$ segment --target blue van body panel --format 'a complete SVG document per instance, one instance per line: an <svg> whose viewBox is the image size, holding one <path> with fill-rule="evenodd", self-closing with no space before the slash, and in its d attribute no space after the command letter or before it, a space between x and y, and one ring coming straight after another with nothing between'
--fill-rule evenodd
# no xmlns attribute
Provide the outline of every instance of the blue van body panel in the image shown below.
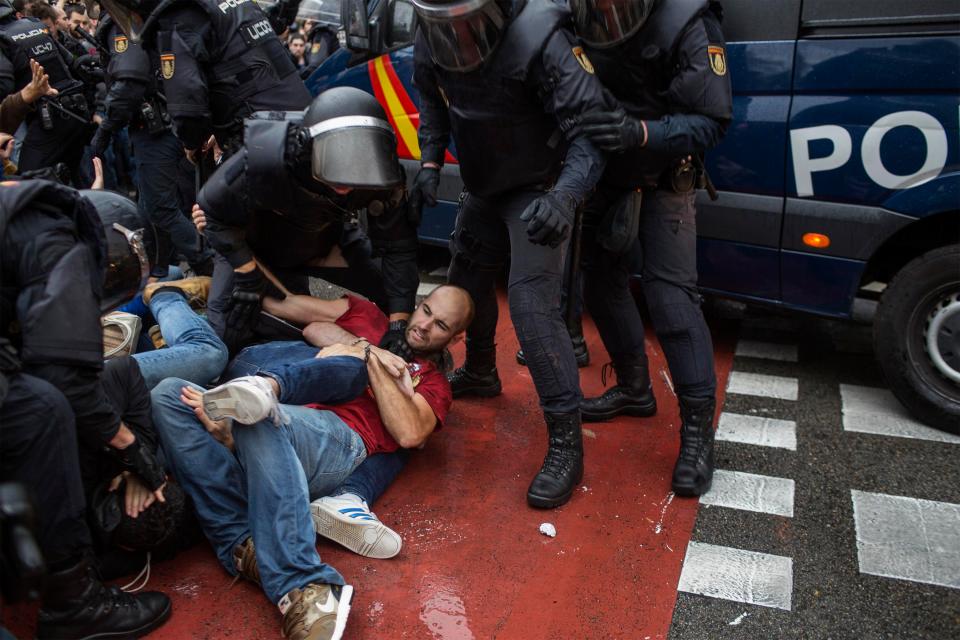
<svg viewBox="0 0 960 640"><path fill-rule="evenodd" d="M707 154L706 165L721 197L717 202L698 196L698 264L702 290L818 314L843 317L850 315L869 257L892 235L919 218L956 211L960 228L960 52L960 37L953 35L891 37L843 37L727 43L727 60L734 91L734 118L722 143ZM328 86L349 85L374 93L367 58L340 48L306 82L314 95ZM449 183L438 206L425 210L419 237L426 243L445 246L455 221L457 184ZM386 53L403 90L414 105L419 96L412 84L412 46ZM814 249L801 241L807 231L831 236L831 248ZM414 172L416 156L407 163L408 174Z"/></svg>

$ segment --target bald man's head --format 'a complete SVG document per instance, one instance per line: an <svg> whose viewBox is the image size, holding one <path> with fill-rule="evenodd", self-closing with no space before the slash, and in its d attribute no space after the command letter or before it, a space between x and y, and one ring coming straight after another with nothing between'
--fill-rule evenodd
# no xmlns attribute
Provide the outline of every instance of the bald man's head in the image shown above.
<svg viewBox="0 0 960 640"><path fill-rule="evenodd" d="M409 320L406 334L407 342L414 351L424 353L438 352L462 338L462 334L473 320L475 307L472 298L466 290L452 285L441 285L430 294L416 309Z"/></svg>

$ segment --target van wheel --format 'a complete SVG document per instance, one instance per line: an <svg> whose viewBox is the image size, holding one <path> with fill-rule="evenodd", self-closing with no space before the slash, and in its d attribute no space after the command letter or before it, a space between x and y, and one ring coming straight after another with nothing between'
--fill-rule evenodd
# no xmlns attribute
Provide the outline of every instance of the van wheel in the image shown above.
<svg viewBox="0 0 960 640"><path fill-rule="evenodd" d="M931 250L910 262L896 274L883 293L875 319L873 333L874 349L881 368L895 396L921 421L936 428L960 435L960 244Z"/></svg>

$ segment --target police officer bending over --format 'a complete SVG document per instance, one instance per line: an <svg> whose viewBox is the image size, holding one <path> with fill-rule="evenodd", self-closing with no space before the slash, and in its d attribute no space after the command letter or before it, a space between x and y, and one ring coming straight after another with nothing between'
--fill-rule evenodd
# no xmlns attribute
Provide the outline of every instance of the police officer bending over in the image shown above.
<svg viewBox="0 0 960 640"><path fill-rule="evenodd" d="M169 598L155 591L131 595L103 585L90 563L91 536L85 520L83 488L79 468L78 439L95 448L109 452L125 468L137 474L162 502L165 473L151 452L120 419L106 395L100 379L103 353L100 314L135 296L146 275L146 263L136 235L128 228L138 220L116 217L118 208L94 206L72 189L47 181L0 182L0 270L4 278L0 301L0 478L24 483L35 495L41 522L39 542L49 569L37 632L38 638L139 637L159 626L170 616Z"/></svg>
<svg viewBox="0 0 960 640"><path fill-rule="evenodd" d="M227 269L217 262L208 308L208 318L232 350L249 340L260 315L261 301L268 283L253 257L273 271L293 293L309 293L308 275L318 275L371 297L390 316L391 326L381 345L403 356L410 356L404 337L406 320L414 305L418 281L416 229L401 204L403 193L403 179L395 148L396 140L381 105L370 94L350 87L336 87L319 94L304 113L264 113L247 120L243 150L223 164L204 187L197 200L207 219L206 234L214 248L227 259ZM365 208L374 247L383 259L382 272L372 266L367 239L352 219ZM350 269L319 269L338 246Z"/></svg>
<svg viewBox="0 0 960 640"><path fill-rule="evenodd" d="M33 75L29 60L33 59L43 66L50 79L50 85L59 92L57 97L41 99L37 109L29 114L26 121L27 131L19 160L20 172L32 171L63 162L76 174L82 155L93 129L89 96L85 95L85 82L94 83L102 74L88 56L75 58L50 36L44 24L33 18L17 19L15 10L9 0L0 0L0 47L13 65L16 91L30 82Z"/></svg>
<svg viewBox="0 0 960 640"><path fill-rule="evenodd" d="M672 486L677 495L698 496L709 490L713 471L713 424L716 385L711 337L701 310L697 287L695 195L702 152L720 142L732 117L732 100L717 2L702 0L570 0L577 32L605 86L611 90L623 106L615 110L585 115L584 128L596 144L611 153L603 178L585 211L583 245L586 305L596 323L617 375L617 384L599 397L585 399L581 406L584 421L604 420L622 414L648 417L656 412L644 346L644 331L628 285L632 262L628 257L638 225L642 259L642 284L648 308L670 369L682 416L680 453L673 472Z"/></svg>
<svg viewBox="0 0 960 640"><path fill-rule="evenodd" d="M243 119L255 111L266 110L286 111L304 109L310 101L310 96L268 18L254 0L103 0L102 4L123 32L133 40L143 39L144 47L158 55L164 90L176 134L191 158L212 133L228 157L240 147L243 130Z"/></svg>
<svg viewBox="0 0 960 640"><path fill-rule="evenodd" d="M140 44L130 40L109 16L103 16L98 26L96 37L105 60L107 93L104 103L105 115L91 143L95 156L102 158L114 133L129 125L129 133L137 169L139 193L138 204L143 220L151 220L157 245L151 258L152 276L166 276L172 248L184 255L197 275L211 275L213 270L213 252L209 249L201 249L196 230L185 215L195 200L192 168L184 157L181 144L171 130L171 124L155 67L151 65L150 57Z"/></svg>
<svg viewBox="0 0 960 640"><path fill-rule="evenodd" d="M439 171L450 136L455 140L465 189L451 245L453 256L448 276L450 283L465 288L476 302L477 314L467 333L467 362L450 376L454 397L467 395L494 396L502 390L496 369L494 340L497 319L496 276L510 254L508 293L511 318L526 356L548 427L549 447L543 466L531 484L526 499L534 507L556 507L568 501L583 472L579 378L574 355L559 309L564 244L573 225L575 211L595 184L605 164L602 154L576 127L583 112L607 109L603 91L586 57L564 25L570 18L566 9L548 0L457 0L453 1L413 0L420 22L416 37L414 81L421 94L420 143L423 161L410 197L413 208L435 202Z"/></svg>

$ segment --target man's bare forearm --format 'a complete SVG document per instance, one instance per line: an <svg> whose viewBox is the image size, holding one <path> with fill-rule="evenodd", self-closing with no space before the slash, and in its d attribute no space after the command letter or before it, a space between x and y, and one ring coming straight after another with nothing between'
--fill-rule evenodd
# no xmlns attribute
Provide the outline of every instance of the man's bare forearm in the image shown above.
<svg viewBox="0 0 960 640"><path fill-rule="evenodd" d="M304 329L303 334L305 340L310 344L319 347L327 347L336 344L351 344L359 338L333 322L312 322Z"/></svg>
<svg viewBox="0 0 960 640"><path fill-rule="evenodd" d="M436 417L424 398L417 393L410 397L403 393L395 378L390 376L376 357L370 356L367 367L370 387L376 401L382 422L390 434L402 448L413 448L421 446L436 426Z"/></svg>

